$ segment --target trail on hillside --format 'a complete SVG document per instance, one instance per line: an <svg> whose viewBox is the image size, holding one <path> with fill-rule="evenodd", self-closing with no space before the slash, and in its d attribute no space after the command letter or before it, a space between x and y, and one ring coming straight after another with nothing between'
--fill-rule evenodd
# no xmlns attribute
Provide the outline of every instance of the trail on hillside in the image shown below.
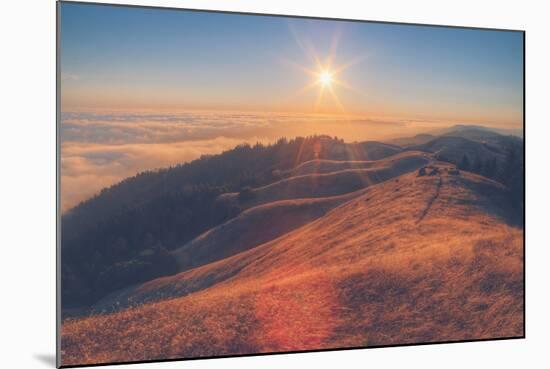
<svg viewBox="0 0 550 369"><path fill-rule="evenodd" d="M441 190L442 184L442 179L441 174L438 174L438 179L434 195L428 200L426 207L422 212L418 219L417 218L416 224L420 223L426 216L437 198L438 198Z"/></svg>
<svg viewBox="0 0 550 369"><path fill-rule="evenodd" d="M419 177L413 172L373 186L318 218L273 240L226 258L168 277L156 279L115 297L110 304L124 305L131 301L138 305L111 313L63 321L62 334L63 365L120 361L228 355L429 342L514 337L523 336L523 230L509 226L499 214L510 209L496 206L506 193L503 187L481 177L464 172L452 177L444 170L431 176ZM441 168L446 164L433 163ZM225 240L219 247L227 247Z"/></svg>

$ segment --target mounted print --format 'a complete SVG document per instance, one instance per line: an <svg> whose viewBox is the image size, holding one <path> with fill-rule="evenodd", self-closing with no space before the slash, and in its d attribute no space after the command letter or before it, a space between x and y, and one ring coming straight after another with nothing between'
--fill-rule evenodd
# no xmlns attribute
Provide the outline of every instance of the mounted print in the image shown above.
<svg viewBox="0 0 550 369"><path fill-rule="evenodd" d="M524 337L524 31L519 31L83 3L58 2L58 366L76 366L499 339Z"/></svg>

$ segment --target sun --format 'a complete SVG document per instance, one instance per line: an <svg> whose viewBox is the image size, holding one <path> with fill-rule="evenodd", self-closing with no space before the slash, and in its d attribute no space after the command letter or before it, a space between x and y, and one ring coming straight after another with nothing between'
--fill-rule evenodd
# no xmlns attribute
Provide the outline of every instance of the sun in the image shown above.
<svg viewBox="0 0 550 369"><path fill-rule="evenodd" d="M328 71L322 71L319 76L319 83L324 86L327 86L331 84L333 79L332 73L331 73Z"/></svg>
<svg viewBox="0 0 550 369"><path fill-rule="evenodd" d="M321 108L326 100L327 95L331 99L333 104L337 107L340 112L345 113L344 107L337 93L338 88L344 88L352 91L356 91L344 81L342 79L340 75L350 64L341 66L335 66L331 63L333 56L329 56L327 63L322 63L316 58L316 68L310 68L298 66L299 69L309 74L312 78L309 84L299 91L298 94L302 93L313 88L318 88L318 93L313 110L317 111Z"/></svg>
<svg viewBox="0 0 550 369"><path fill-rule="evenodd" d="M339 92L342 88L350 91L354 93L361 93L346 82L343 78L344 71L353 66L361 62L366 58L367 54L361 54L342 64L335 64L337 47L340 36L340 32L335 33L331 43L329 52L323 60L319 57L309 40L301 40L296 33L294 29L290 26L290 30L296 40L297 45L304 50L308 57L314 64L309 67L296 63L281 56L278 56L283 63L305 73L311 77L308 84L291 96L292 99L312 89L318 89L318 94L313 108L316 112L320 109L327 110L326 100L327 96L333 102L329 105L335 105L341 113L346 113L339 96Z"/></svg>

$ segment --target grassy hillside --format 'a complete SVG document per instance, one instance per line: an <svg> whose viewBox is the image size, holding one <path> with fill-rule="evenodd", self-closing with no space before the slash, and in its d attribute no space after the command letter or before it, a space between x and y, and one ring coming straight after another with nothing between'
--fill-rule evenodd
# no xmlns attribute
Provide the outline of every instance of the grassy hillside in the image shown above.
<svg viewBox="0 0 550 369"><path fill-rule="evenodd" d="M64 365L135 360L145 360L280 351L519 336L523 335L523 229L516 226L504 185L462 170L458 176L450 173L447 164L439 163L435 175L418 176L415 171L369 187L361 194L329 211L319 218L264 244L224 259L178 274L153 280L112 295L95 308L113 313L63 321L62 329L62 356Z"/></svg>
<svg viewBox="0 0 550 369"><path fill-rule="evenodd" d="M341 161L337 164L332 161L309 161L304 164L310 174L293 175L294 169L290 176L262 187L251 189L243 197L243 193L229 193L219 196L222 201L242 208L246 208L279 200L335 196L355 191L417 169L429 163L434 158L429 154L416 151L403 152L378 161ZM303 164L295 168L298 172L305 168ZM352 168L360 163L367 168Z"/></svg>
<svg viewBox="0 0 550 369"><path fill-rule="evenodd" d="M140 173L108 188L63 214L61 223L62 271L62 302L65 313L69 307L84 309L111 292L153 278L173 273L170 261L164 257L169 251L182 246L208 230L229 220L243 210L242 206L217 201L220 194L265 186L282 179L285 172L304 162L315 160L377 160L400 152L402 148L377 142L345 143L339 139L326 136L312 136L287 139L283 138L271 145L243 144L218 155L204 156L194 161L167 168Z"/></svg>
<svg viewBox="0 0 550 369"><path fill-rule="evenodd" d="M395 155L379 161L357 162L347 162L321 161L317 167L323 174L315 173L291 177L268 186L251 190L248 200L239 199L239 194L223 194L220 201L233 201L235 206L248 207L254 206L226 222L211 229L173 252L182 271L230 256L271 240L305 224L323 215L328 211L338 205L362 194L361 189L407 172L413 171L427 164L432 158L425 153L409 152ZM357 163L370 163L371 169L340 169L348 166L352 166ZM325 173L329 168L336 171L329 173ZM301 164L298 168L304 168Z"/></svg>
<svg viewBox="0 0 550 369"><path fill-rule="evenodd" d="M288 171L287 172L288 176L297 176L311 174L319 174L351 169L363 169L370 168L378 162L376 161L348 161L326 160L317 159L302 163L296 167Z"/></svg>
<svg viewBox="0 0 550 369"><path fill-rule="evenodd" d="M219 155L206 156L192 162L158 170L141 173L103 190L97 195L64 214L62 218L62 301L64 314L72 308L81 313L110 293L155 278L173 274L178 268L170 257L171 251L180 248L205 233L237 217L246 209L277 201L303 198L335 196L359 190L367 186L416 169L432 157L455 164L462 170L474 172L503 183L508 189L508 197L514 199L515 214L523 214L523 145L520 139L485 130L458 128L452 131L445 131L442 136L421 135L412 140L423 144L406 148L391 144L375 142L346 143L339 139L323 136L299 137L291 140L283 139L271 145L241 145ZM251 239L244 248L266 241L294 227L273 227L273 232L265 232L269 237ZM302 207L305 217L296 216L297 227L323 213L313 212L310 217ZM241 250L242 244L238 243L227 249Z"/></svg>
<svg viewBox="0 0 550 369"><path fill-rule="evenodd" d="M363 189L346 194L337 196L276 201L251 208L245 211L236 217L206 232L187 244L178 249L174 250L173 254L178 262L180 270L185 270L219 260L246 250L276 238L292 230L300 227L320 217L333 208L344 202L348 201L364 192Z"/></svg>
<svg viewBox="0 0 550 369"><path fill-rule="evenodd" d="M438 154L441 157L453 162L459 162L465 155L472 162L477 161L480 157L484 160L495 158L500 164L505 158L505 152L492 147L480 142L471 140L463 137L451 136L441 136L421 145L410 147L414 149L422 150Z"/></svg>

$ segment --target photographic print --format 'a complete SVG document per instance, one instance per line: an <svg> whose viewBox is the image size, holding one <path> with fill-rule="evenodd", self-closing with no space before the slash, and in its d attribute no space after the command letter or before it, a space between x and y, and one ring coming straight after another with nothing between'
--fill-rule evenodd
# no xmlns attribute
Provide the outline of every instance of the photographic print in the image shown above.
<svg viewBox="0 0 550 369"><path fill-rule="evenodd" d="M68 2L58 2L58 199L60 232L58 242L58 365L72 366L452 342L524 337L524 31L405 24Z"/></svg>

